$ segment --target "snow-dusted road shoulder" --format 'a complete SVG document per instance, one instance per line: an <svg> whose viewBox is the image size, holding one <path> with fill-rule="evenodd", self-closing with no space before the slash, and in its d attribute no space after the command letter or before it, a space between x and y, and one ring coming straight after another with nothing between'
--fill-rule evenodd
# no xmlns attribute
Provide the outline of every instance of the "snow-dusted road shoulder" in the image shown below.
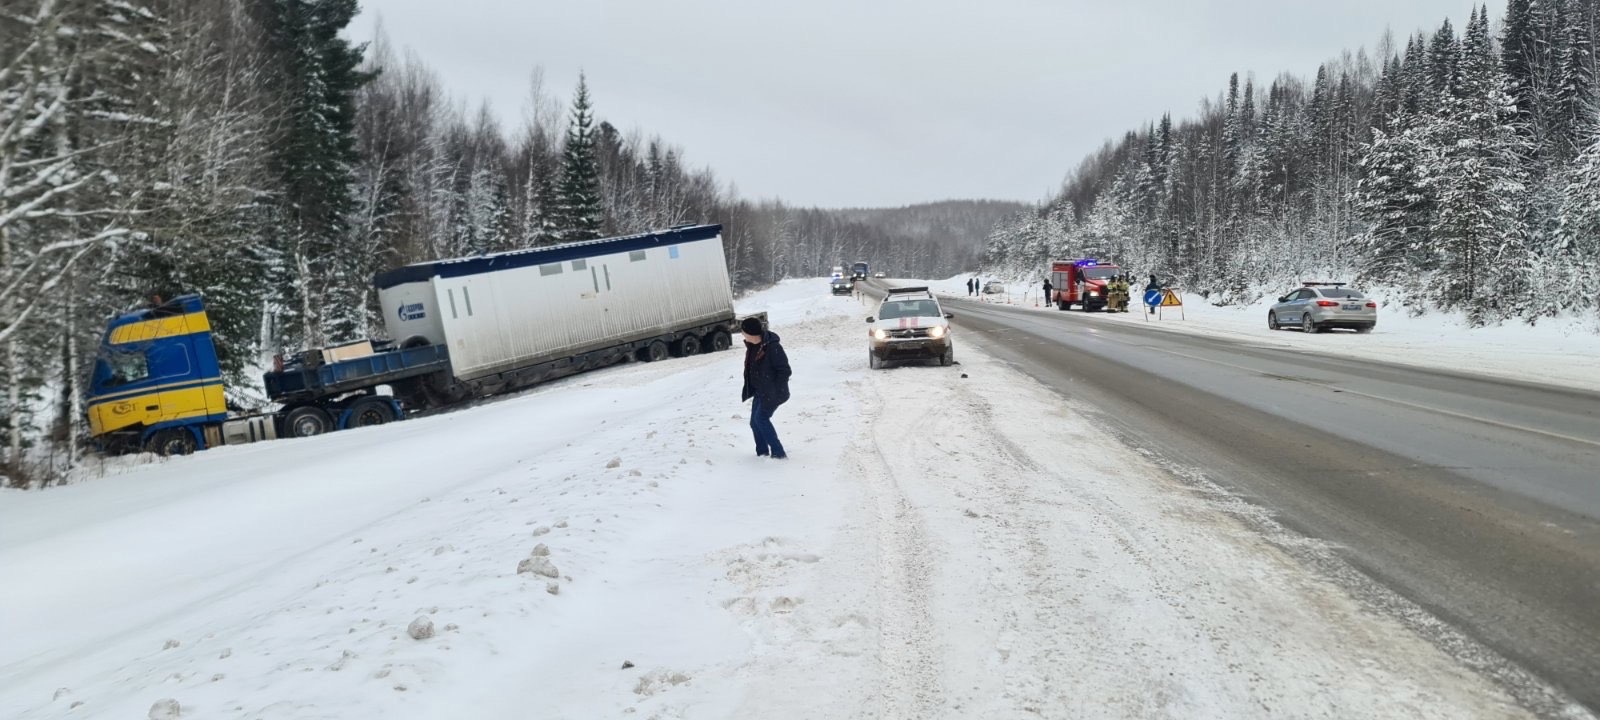
<svg viewBox="0 0 1600 720"><path fill-rule="evenodd" d="M633 718L1526 717L1500 689L1303 565L1239 516L1239 502L1173 475L1089 424L1072 405L958 340L958 365L867 370L861 307L811 281L787 284L746 302L745 310L768 309L795 365L794 398L774 419L793 458L783 462L754 458L739 392L739 353L615 368L455 413L320 438L223 449L45 493L0 496L0 620L0 718L141 717L177 706L185 718Z"/></svg>

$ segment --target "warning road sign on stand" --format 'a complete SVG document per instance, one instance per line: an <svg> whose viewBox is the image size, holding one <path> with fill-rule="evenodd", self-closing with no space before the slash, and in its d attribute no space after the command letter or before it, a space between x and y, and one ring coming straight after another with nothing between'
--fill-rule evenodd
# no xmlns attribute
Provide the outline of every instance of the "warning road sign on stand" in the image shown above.
<svg viewBox="0 0 1600 720"><path fill-rule="evenodd" d="M1163 309L1170 307L1177 307L1180 311L1180 319L1185 319L1183 312L1183 304L1179 295L1172 288L1148 289L1142 297L1148 308L1145 317L1148 322L1150 315L1154 314L1158 320L1163 319Z"/></svg>

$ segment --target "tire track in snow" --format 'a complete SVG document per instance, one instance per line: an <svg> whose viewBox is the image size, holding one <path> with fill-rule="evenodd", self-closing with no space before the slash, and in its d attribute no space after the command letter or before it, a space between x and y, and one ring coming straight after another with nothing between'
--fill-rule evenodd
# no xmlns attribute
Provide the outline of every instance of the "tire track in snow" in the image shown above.
<svg viewBox="0 0 1600 720"><path fill-rule="evenodd" d="M884 449L902 441L901 436L926 420L886 418L896 406L886 402L879 383L872 383L872 403L877 414L862 448L853 448L859 476L865 479L873 501L878 540L879 608L880 717L888 719L922 720L938 716L944 706L941 659L935 636L937 628L929 607L933 570L922 515L904 493L894 465ZM885 437L889 431L897 437Z"/></svg>

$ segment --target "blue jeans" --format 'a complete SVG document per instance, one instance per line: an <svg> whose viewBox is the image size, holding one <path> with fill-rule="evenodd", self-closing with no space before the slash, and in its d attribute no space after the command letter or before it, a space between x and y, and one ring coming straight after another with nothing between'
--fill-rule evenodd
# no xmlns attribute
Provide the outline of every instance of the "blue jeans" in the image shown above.
<svg viewBox="0 0 1600 720"><path fill-rule="evenodd" d="M752 401L751 417L750 424L753 432L756 445L756 451L758 455L770 455L776 458L786 457L786 453L771 421L772 415L776 408L766 408L759 397Z"/></svg>

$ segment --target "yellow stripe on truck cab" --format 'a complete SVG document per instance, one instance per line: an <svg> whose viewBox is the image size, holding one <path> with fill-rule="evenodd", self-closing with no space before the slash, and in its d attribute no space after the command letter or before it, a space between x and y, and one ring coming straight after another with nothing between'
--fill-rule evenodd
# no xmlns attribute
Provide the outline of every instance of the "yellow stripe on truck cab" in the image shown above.
<svg viewBox="0 0 1600 720"><path fill-rule="evenodd" d="M226 413L226 404L223 383L218 383L174 390L159 390L92 405L88 411L91 436L97 436L135 426L148 426L160 423Z"/></svg>
<svg viewBox="0 0 1600 720"><path fill-rule="evenodd" d="M174 337L210 331L209 320L204 311L142 321L118 327L112 330L110 340L112 345L136 342L141 342L170 337Z"/></svg>

